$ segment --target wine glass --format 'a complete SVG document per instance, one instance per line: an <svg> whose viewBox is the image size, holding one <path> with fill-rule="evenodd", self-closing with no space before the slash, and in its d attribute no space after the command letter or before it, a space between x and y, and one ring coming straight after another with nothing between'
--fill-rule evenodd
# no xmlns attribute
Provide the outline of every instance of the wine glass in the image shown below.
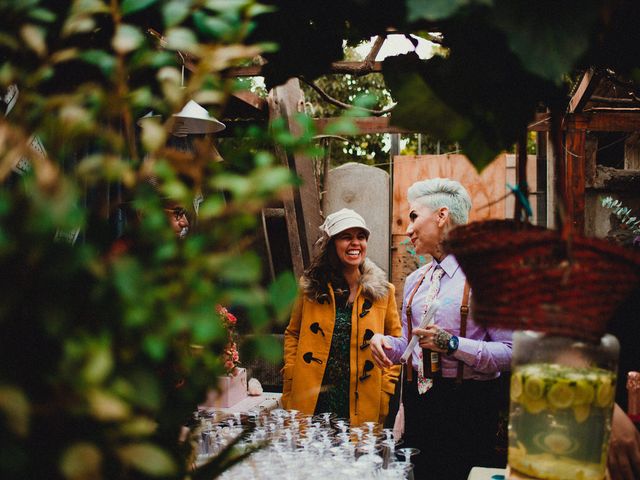
<svg viewBox="0 0 640 480"><path fill-rule="evenodd" d="M405 471L405 478L408 480L414 480L413 470L413 466L410 461L411 457L420 454L420 450L416 448L407 447L396 450L396 453L404 457L404 462L401 464Z"/></svg>
<svg viewBox="0 0 640 480"><path fill-rule="evenodd" d="M396 455L401 455L404 459L404 463L408 464L412 462L410 462L411 457L420 454L420 450L416 448L408 447L404 447L406 448L401 448L396 451Z"/></svg>

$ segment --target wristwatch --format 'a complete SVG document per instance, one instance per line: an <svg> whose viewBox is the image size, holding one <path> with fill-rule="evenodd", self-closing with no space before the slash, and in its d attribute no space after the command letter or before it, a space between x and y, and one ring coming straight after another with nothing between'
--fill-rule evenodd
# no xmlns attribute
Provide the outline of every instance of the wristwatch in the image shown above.
<svg viewBox="0 0 640 480"><path fill-rule="evenodd" d="M459 340L457 336L453 335L449 338L447 349L447 355L451 355L456 351L457 351L459 344Z"/></svg>

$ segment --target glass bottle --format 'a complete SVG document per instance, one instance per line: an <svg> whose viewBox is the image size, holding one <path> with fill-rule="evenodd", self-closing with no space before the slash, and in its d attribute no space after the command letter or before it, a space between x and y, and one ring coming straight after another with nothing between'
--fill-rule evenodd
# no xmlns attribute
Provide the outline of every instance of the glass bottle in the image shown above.
<svg viewBox="0 0 640 480"><path fill-rule="evenodd" d="M509 435L509 468L534 478L561 480L574 480L578 478L596 480L605 479L607 454L615 394L615 390L619 345L617 339L611 335L605 335L597 345L566 337L553 336L531 331L514 332L510 396Z"/></svg>
<svg viewBox="0 0 640 480"><path fill-rule="evenodd" d="M423 362L424 378L438 378L442 376L440 358L440 353L436 351L428 349L423 349Z"/></svg>

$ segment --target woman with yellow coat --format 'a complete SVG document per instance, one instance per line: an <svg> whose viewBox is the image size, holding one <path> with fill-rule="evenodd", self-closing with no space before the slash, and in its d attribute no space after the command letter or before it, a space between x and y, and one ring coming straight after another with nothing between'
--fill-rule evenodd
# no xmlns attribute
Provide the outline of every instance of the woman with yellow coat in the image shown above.
<svg viewBox="0 0 640 480"><path fill-rule="evenodd" d="M396 366L383 371L374 365L369 340L377 333L395 336L402 335L394 294L394 287L386 281L386 274L371 261L366 259L367 243L370 232L361 216L353 210L343 209L328 216L321 228L324 236L319 253L301 279L301 292L295 304L285 335L285 365L283 371L284 381L282 402L284 407L309 414L332 412L340 418L349 418L352 426L369 421L383 422L388 412L390 398L394 391L399 371Z"/></svg>

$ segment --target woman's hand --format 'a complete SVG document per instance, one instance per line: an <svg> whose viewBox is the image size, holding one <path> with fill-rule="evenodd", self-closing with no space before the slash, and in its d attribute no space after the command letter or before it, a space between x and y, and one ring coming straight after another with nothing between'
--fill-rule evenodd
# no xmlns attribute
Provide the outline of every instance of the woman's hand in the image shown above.
<svg viewBox="0 0 640 480"><path fill-rule="evenodd" d="M621 480L632 480L640 478L640 434L633 423L621 408L615 403L612 422L611 436L608 454L608 467L612 479Z"/></svg>
<svg viewBox="0 0 640 480"><path fill-rule="evenodd" d="M428 349L442 353L446 353L448 350L448 342L452 335L436 325L430 325L425 328L417 328L413 329L413 334L418 335L419 339L419 346L424 349Z"/></svg>
<svg viewBox="0 0 640 480"><path fill-rule="evenodd" d="M392 347L383 335L378 333L373 336L370 341L370 347L372 352L372 356L375 363L379 368L384 369L393 366L393 364L390 359L386 356L385 350L390 350Z"/></svg>

